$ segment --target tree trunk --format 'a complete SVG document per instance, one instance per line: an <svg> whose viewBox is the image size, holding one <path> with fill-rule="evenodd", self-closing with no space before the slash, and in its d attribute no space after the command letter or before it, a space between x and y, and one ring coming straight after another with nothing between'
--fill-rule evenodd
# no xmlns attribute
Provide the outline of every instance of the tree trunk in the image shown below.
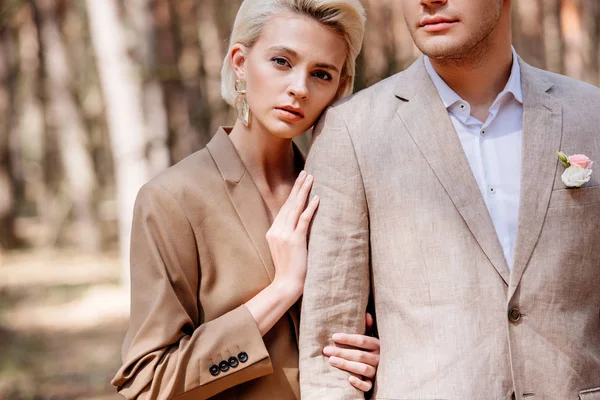
<svg viewBox="0 0 600 400"><path fill-rule="evenodd" d="M211 0L198 3L198 35L200 43L200 48L202 55L202 65L203 77L201 74L201 90L205 92L208 101L210 116L210 126L204 141L210 139L219 126L232 125L236 118L235 110L224 101L221 96L221 71L223 59L227 50L232 21L228 20L224 23L226 30L219 26L222 17L220 13L224 12L238 11L239 1L233 2L229 9L223 10L222 0Z"/></svg>
<svg viewBox="0 0 600 400"><path fill-rule="evenodd" d="M563 0L561 4L561 10L560 15L562 36L564 47L563 57L564 73L569 76L579 80L583 80L585 59L585 50L584 35L582 31L582 23L579 0Z"/></svg>
<svg viewBox="0 0 600 400"><path fill-rule="evenodd" d="M153 16L151 6L151 0L126 0L125 4L128 18L135 34L137 46L132 49L136 63L142 72L143 80L142 86L143 105L145 121L145 130L147 137L147 153L150 177L169 167L170 159L168 143L168 121L165 106L165 98L163 89L156 75L156 42Z"/></svg>
<svg viewBox="0 0 600 400"><path fill-rule="evenodd" d="M563 73L564 69L563 62L563 48L560 19L560 0L541 0L542 8L544 41L543 39L546 69L556 73Z"/></svg>
<svg viewBox="0 0 600 400"><path fill-rule="evenodd" d="M546 63L544 52L544 46L539 46L543 41L542 16L542 7L540 1L536 0L519 0L514 4L512 17L513 33L513 43L517 51L528 63L539 68L544 68Z"/></svg>
<svg viewBox="0 0 600 400"><path fill-rule="evenodd" d="M600 2L597 0L582 0L580 7L580 11L582 15L583 23L582 27L584 40L585 62L583 79L590 83L600 86L599 72L600 66Z"/></svg>
<svg viewBox="0 0 600 400"><path fill-rule="evenodd" d="M11 143L15 133L14 127L15 119L15 86L17 66L17 58L15 41L11 31L6 27L0 27L0 250L14 248L17 244L17 238L15 234L15 210L16 206L15 195L15 181L14 183Z"/></svg>
<svg viewBox="0 0 600 400"><path fill-rule="evenodd" d="M140 83L128 54L125 35L118 15L118 4L116 0L86 0L92 41L96 54L99 74L106 104L106 109L115 169L120 231L119 236L122 270L122 280L127 285L129 281L129 245L134 203L138 189L149 179L145 157L145 144L143 109Z"/></svg>
<svg viewBox="0 0 600 400"><path fill-rule="evenodd" d="M73 207L75 222L75 233L73 239L78 247L90 251L100 251L102 242L95 215L94 198L96 186L96 180L93 162L87 146L86 128L77 103L72 93L73 74L69 62L67 50L57 22L57 18L54 0L37 0L36 4L40 17L40 33L42 50L44 54L45 70L47 78L47 87L46 91L49 100L51 121L58 133L61 160L68 183L68 197ZM56 237L60 231L61 221L57 221L56 230Z"/></svg>

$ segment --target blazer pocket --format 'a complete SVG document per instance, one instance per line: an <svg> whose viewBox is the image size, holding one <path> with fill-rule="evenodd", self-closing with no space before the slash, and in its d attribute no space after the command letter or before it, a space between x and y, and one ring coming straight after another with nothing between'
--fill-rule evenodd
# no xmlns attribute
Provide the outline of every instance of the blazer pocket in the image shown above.
<svg viewBox="0 0 600 400"><path fill-rule="evenodd" d="M572 206L579 206L600 203L600 186L596 186L592 187L588 187L568 189L560 189L552 191L550 201L549 208L554 208Z"/></svg>
<svg viewBox="0 0 600 400"><path fill-rule="evenodd" d="M582 400L600 400L600 386L598 387L583 390L579 392L579 399Z"/></svg>

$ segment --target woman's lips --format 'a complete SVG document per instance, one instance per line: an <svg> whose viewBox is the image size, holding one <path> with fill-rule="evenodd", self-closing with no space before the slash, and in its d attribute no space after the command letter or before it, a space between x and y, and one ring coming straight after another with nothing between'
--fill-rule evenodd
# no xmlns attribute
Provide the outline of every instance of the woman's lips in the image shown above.
<svg viewBox="0 0 600 400"><path fill-rule="evenodd" d="M300 114L296 112L282 108L275 108L275 111L279 117L285 120L292 122L296 122L301 120L305 117Z"/></svg>

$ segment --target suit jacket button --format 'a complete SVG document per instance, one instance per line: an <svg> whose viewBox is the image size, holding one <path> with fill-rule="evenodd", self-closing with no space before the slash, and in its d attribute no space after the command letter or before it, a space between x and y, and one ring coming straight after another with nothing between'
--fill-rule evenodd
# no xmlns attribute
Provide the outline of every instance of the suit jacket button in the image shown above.
<svg viewBox="0 0 600 400"><path fill-rule="evenodd" d="M229 370L229 365L227 361L223 360L219 363L219 369L223 372L225 372Z"/></svg>
<svg viewBox="0 0 600 400"><path fill-rule="evenodd" d="M236 357L232 356L227 360L230 367L234 368L238 366L239 364L238 359Z"/></svg>
<svg viewBox="0 0 600 400"><path fill-rule="evenodd" d="M509 310L508 317L511 322L515 323L521 320L522 315L519 309L519 308L514 307Z"/></svg>
<svg viewBox="0 0 600 400"><path fill-rule="evenodd" d="M240 362L245 363L248 359L248 354L245 352L240 352L237 357Z"/></svg>
<svg viewBox="0 0 600 400"><path fill-rule="evenodd" d="M215 376L219 375L220 371L218 366L213 364L209 367L209 371L212 376Z"/></svg>

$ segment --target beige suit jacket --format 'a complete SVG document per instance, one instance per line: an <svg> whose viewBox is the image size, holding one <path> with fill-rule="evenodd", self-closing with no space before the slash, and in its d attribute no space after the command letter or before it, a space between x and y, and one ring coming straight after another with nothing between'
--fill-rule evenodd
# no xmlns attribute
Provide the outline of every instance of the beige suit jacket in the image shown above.
<svg viewBox="0 0 600 400"><path fill-rule="evenodd" d="M123 365L112 382L127 399L205 399L213 395L217 399L299 399L297 333L299 309L295 306L263 337L244 303L270 284L275 272L265 235L270 226L267 210L260 194L225 131L221 128L205 148L165 171L142 188L136 202L131 245L131 285L132 297L130 326L123 347Z"/></svg>
<svg viewBox="0 0 600 400"><path fill-rule="evenodd" d="M329 366L320 351L335 331L363 332L364 313L371 288L374 299L377 325L381 343L381 358L373 397L380 399L511 399L600 399L600 173L596 171L584 189L566 189L560 178L564 169L555 152L587 154L600 165L600 90L595 87L521 63L524 101L521 204L513 268L509 270L487 209L452 124L421 58L406 70L347 99L327 111L316 130L316 137L307 161L307 170L315 176L314 192L322 198L310 234L308 271L303 300L300 334L300 376L302 399L355 399L363 396L348 386L346 374Z"/></svg>

